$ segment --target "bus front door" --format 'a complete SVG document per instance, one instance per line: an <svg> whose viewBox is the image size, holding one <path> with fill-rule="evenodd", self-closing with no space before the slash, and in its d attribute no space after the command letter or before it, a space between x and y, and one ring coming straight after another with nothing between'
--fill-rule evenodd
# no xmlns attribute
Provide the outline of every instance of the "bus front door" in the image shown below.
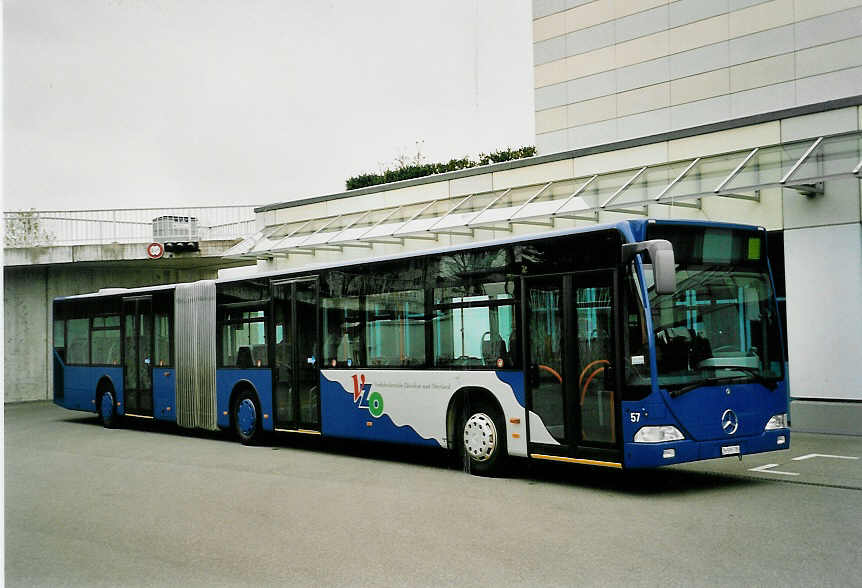
<svg viewBox="0 0 862 588"><path fill-rule="evenodd" d="M275 426L277 430L297 432L320 432L320 400L319 379L320 375L318 308L318 285L316 277L278 282L273 285L273 297L275 322L274 345L274 377Z"/></svg>
<svg viewBox="0 0 862 588"><path fill-rule="evenodd" d="M122 309L123 313L123 373L124 411L127 415L152 417L153 413L152 372L153 350L153 325L152 296L123 297Z"/></svg>
<svg viewBox="0 0 862 588"><path fill-rule="evenodd" d="M615 369L614 271L603 270L528 278L524 279L526 340L525 348L530 418L530 454L534 456L616 466L622 462L617 438L619 407Z"/></svg>

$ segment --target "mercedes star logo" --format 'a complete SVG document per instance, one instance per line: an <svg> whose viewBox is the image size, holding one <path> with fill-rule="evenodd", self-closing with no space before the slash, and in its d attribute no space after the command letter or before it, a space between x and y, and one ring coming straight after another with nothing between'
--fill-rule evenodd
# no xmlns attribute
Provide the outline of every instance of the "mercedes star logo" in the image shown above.
<svg viewBox="0 0 862 588"><path fill-rule="evenodd" d="M737 431L738 427L738 418L734 411L728 409L722 414L721 421L721 425L723 430L729 435L733 435Z"/></svg>

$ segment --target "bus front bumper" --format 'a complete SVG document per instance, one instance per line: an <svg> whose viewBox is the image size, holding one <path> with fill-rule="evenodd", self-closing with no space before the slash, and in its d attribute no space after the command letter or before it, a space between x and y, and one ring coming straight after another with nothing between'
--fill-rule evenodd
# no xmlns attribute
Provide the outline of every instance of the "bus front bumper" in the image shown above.
<svg viewBox="0 0 862 588"><path fill-rule="evenodd" d="M788 449L790 445L790 429L777 429L767 431L755 436L706 441L683 440L660 443L624 443L624 468L650 468L659 466L725 457L732 457Z"/></svg>

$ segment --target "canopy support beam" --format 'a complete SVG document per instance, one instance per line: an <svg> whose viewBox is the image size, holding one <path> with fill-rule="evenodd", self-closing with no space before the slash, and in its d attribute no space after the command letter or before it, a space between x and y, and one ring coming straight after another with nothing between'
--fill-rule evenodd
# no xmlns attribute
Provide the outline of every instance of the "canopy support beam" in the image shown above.
<svg viewBox="0 0 862 588"><path fill-rule="evenodd" d="M635 182L646 170L647 166L641 168L628 180L619 188L615 191L613 195L606 200L600 207L601 209L605 209L608 205L617 198Z"/></svg>
<svg viewBox="0 0 862 588"><path fill-rule="evenodd" d="M554 226L553 222L546 222L530 220L511 220L510 223L513 224L518 224L534 226L539 226L552 228Z"/></svg>
<svg viewBox="0 0 862 588"><path fill-rule="evenodd" d="M470 228L475 230L496 231L500 231L512 233L513 229L511 225L504 227L499 225L489 224L482 225L477 225Z"/></svg>
<svg viewBox="0 0 862 588"><path fill-rule="evenodd" d="M506 220L511 221L527 206L534 200L540 196L548 187L548 186L554 182L551 182L540 190L534 194L526 201L517 208Z"/></svg>
<svg viewBox="0 0 862 588"><path fill-rule="evenodd" d="M782 178L780 181L780 185L785 185L790 178L797 170L808 158L813 152L823 141L824 137L819 137L804 153L795 163Z"/></svg>
<svg viewBox="0 0 862 588"><path fill-rule="evenodd" d="M352 221L339 232L335 234L326 241L328 243L336 240L348 230L358 223L365 219L371 212L371 209L362 214Z"/></svg>
<svg viewBox="0 0 862 588"><path fill-rule="evenodd" d="M391 245L399 245L403 246L404 242L403 238L396 238L391 240L374 238L374 239L368 238L370 239L363 239L364 242L376 244Z"/></svg>
<svg viewBox="0 0 862 588"><path fill-rule="evenodd" d="M312 233L307 236L303 241L298 244L299 247L303 246L306 242L323 231L332 224L342 218L342 215L337 215L339 216L334 217L327 222L325 222L322 226Z"/></svg>
<svg viewBox="0 0 862 588"><path fill-rule="evenodd" d="M434 230L433 232L436 234L442 234L456 236L473 237L475 236L473 231L467 232L458 231L452 230Z"/></svg>
<svg viewBox="0 0 862 588"><path fill-rule="evenodd" d="M416 235L408 235L399 235L398 238L403 239L408 239L428 241L439 241L438 237L435 236L415 234Z"/></svg>
<svg viewBox="0 0 862 588"><path fill-rule="evenodd" d="M393 232L393 236L398 235L402 232L403 228L423 214L428 209L439 201L439 199L435 199L427 204L416 213L409 219L402 224L398 229Z"/></svg>
<svg viewBox="0 0 862 588"><path fill-rule="evenodd" d="M750 195L730 192L723 192L715 195L725 198L729 198L750 201L757 202L761 202L760 193L761 191L758 189L754 191L754 195Z"/></svg>
<svg viewBox="0 0 862 588"><path fill-rule="evenodd" d="M372 232L379 226L386 221L395 214L399 212L403 207L403 205L395 208L385 215L379 220L370 228L357 238L370 242L376 242L370 239L365 239L366 235ZM403 240L398 239L400 243L403 244Z"/></svg>
<svg viewBox="0 0 862 588"><path fill-rule="evenodd" d="M595 222L599 222L599 213L598 209L592 210L591 216L584 216L583 214L575 213L569 213L555 214L557 218L565 218L575 220L581 220Z"/></svg>
<svg viewBox="0 0 862 588"><path fill-rule="evenodd" d="M457 209L461 206L468 201L473 198L474 194L470 194L461 200L448 210L446 214L438 219L431 225L426 229L429 232L438 232L433 230L435 227L447 218Z"/></svg>
<svg viewBox="0 0 862 588"><path fill-rule="evenodd" d="M760 147L755 147L734 169L713 191L715 194L719 194L724 188L742 169L754 156L759 151Z"/></svg>
<svg viewBox="0 0 862 588"><path fill-rule="evenodd" d="M472 227L476 223L478 218L488 210L493 207L496 203L511 192L511 188L504 191L499 195L495 198L471 219L467 224L468 227ZM546 187L550 186L550 182Z"/></svg>
<svg viewBox="0 0 862 588"><path fill-rule="evenodd" d="M585 191L590 184L598 178L598 174L595 174L588 179L565 200L551 215L552 217L560 214L560 211L564 209L568 204ZM598 212L594 210L596 220L598 217ZM576 218L578 217L570 216L566 218Z"/></svg>
<svg viewBox="0 0 862 588"><path fill-rule="evenodd" d="M291 238L295 234L301 231L315 220L313 219L309 219L304 223L294 230L290 232L283 238L276 242L274 246L269 250L271 251L277 249L280 244L285 241Z"/></svg>

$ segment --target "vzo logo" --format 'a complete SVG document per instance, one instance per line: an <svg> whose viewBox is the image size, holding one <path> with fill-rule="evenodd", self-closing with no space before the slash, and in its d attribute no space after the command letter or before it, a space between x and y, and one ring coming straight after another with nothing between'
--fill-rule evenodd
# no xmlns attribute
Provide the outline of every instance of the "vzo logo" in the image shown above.
<svg viewBox="0 0 862 588"><path fill-rule="evenodd" d="M352 376L354 387L353 395L354 397L354 403L357 403L357 408L366 408L373 417L377 418L383 414L384 404L382 395L377 392L371 392L371 384L366 382L365 374Z"/></svg>

